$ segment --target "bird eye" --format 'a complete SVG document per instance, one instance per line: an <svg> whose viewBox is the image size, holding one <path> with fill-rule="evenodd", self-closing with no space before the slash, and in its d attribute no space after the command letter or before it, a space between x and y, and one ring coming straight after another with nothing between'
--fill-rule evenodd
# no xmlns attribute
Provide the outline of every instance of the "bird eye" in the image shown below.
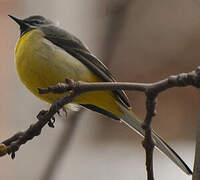
<svg viewBox="0 0 200 180"><path fill-rule="evenodd" d="M30 22L28 22L32 25L37 25L42 24L42 22L38 20L33 20Z"/></svg>

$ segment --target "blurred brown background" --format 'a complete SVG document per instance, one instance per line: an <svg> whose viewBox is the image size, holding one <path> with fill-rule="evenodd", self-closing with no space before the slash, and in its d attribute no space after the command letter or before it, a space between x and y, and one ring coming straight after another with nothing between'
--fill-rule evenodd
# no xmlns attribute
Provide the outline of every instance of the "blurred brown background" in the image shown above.
<svg viewBox="0 0 200 180"><path fill-rule="evenodd" d="M1 141L20 130L26 129L29 125L35 121L35 115L43 108L50 107L37 99L23 87L17 76L14 64L14 49L19 33L18 27L7 17L8 13L22 18L32 15L39 14L60 22L61 26L84 41L96 56L107 63L113 73L119 81L142 82L152 82L163 79L169 75L191 71L199 65L200 60L200 1L174 0L163 1L153 0L149 1L141 0L111 0L107 1L89 0L80 1L76 0L61 1L45 0L26 1L22 0L0 0L0 53L1 57L0 66L1 93L0 110L1 119L0 134ZM92 112L83 112L76 126L73 138L66 153L61 157L61 161L57 165L51 179L112 179L116 180L123 179L145 179L144 154L141 144L141 138L126 127ZM193 163L195 134L199 111L199 91L190 87L172 89L160 95L158 102L157 115L153 122L154 129L171 144L192 168ZM0 159L0 179L10 180L15 179L43 179L46 170L49 165L49 160L56 146L64 127L65 121L58 118L54 130L47 127L43 130L42 135L24 146L17 153L14 162L7 156ZM175 178L190 179L164 156L155 151L155 170L156 178L163 179ZM134 110L142 119L145 115L145 99L143 94L132 92L128 92Z"/></svg>

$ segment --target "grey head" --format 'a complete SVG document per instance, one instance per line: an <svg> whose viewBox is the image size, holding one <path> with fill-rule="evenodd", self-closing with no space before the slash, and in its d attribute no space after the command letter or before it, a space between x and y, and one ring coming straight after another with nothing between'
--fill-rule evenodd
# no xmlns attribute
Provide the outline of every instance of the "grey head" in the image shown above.
<svg viewBox="0 0 200 180"><path fill-rule="evenodd" d="M51 20L39 15L34 15L36 16L31 16L27 18L23 19L23 21L30 25L35 26L39 26L53 24L55 23L52 21Z"/></svg>
<svg viewBox="0 0 200 180"><path fill-rule="evenodd" d="M33 29L43 26L54 24L54 22L44 17L39 15L31 16L27 18L23 19L20 19L11 15L7 15L11 18L20 26L20 34L21 36L27 32Z"/></svg>

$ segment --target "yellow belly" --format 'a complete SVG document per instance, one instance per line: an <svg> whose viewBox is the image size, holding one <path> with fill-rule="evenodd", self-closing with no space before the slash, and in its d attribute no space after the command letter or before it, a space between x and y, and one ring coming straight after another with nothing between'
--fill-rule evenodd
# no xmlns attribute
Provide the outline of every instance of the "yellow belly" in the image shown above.
<svg viewBox="0 0 200 180"><path fill-rule="evenodd" d="M51 93L42 95L38 93L37 88L46 88L49 86L57 84L59 82L65 82L65 78L70 78L77 81L97 82L101 80L94 74L83 64L79 61L63 50L54 45L49 41L43 38L43 33L38 30L33 30L28 32L20 38L16 46L15 54L15 58L16 68L20 78L24 85L35 95L41 99L49 103L53 103L57 99L65 95L65 94L58 95ZM73 103L80 104L91 104L106 110L111 113L115 115L121 115L121 111L115 99L114 94L110 91L95 91L93 92L85 93L77 97L73 101Z"/></svg>

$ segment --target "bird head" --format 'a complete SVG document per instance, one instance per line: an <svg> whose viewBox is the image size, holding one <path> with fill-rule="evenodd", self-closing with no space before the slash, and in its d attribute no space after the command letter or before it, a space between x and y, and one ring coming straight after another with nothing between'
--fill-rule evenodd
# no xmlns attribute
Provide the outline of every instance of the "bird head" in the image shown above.
<svg viewBox="0 0 200 180"><path fill-rule="evenodd" d="M29 18L21 19L20 19L14 16L10 15L7 15L11 18L20 26L21 36L27 32L33 29L35 29L41 26L49 25L51 24L55 24L52 21L42 16L37 15L28 17Z"/></svg>

